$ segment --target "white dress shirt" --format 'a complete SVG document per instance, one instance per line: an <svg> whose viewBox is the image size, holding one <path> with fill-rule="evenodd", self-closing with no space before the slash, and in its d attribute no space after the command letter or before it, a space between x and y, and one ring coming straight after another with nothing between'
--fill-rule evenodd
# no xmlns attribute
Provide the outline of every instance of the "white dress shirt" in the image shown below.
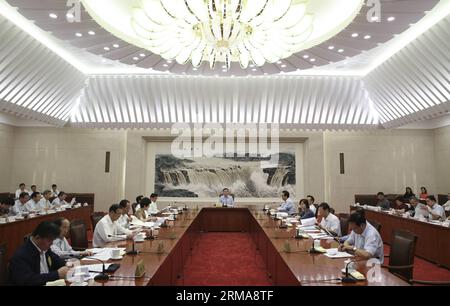
<svg viewBox="0 0 450 306"><path fill-rule="evenodd" d="M330 212L326 218L322 218L320 225L328 230L333 232L337 234L338 236L342 236L341 235L340 221L338 217L331 213Z"/></svg>
<svg viewBox="0 0 450 306"><path fill-rule="evenodd" d="M364 230L362 234L356 234L353 230L349 235L348 239L346 240L349 244L354 246L358 249L362 249L368 252L374 257L379 259L382 264L384 260L384 251L383 242L379 233L371 224L367 222Z"/></svg>
<svg viewBox="0 0 450 306"><path fill-rule="evenodd" d="M414 218L417 219L418 219L422 217L424 218L428 218L429 217L429 213L427 209L427 206L419 202L415 208L414 213Z"/></svg>
<svg viewBox="0 0 450 306"><path fill-rule="evenodd" d="M127 229L129 228L129 224L130 225L128 220L129 218L127 214L122 214L120 218L116 221L118 225L119 226L124 228Z"/></svg>
<svg viewBox="0 0 450 306"><path fill-rule="evenodd" d="M283 212L285 212L291 215L295 213L295 207L293 202L289 197L286 201L281 204L281 205L278 209L278 211Z"/></svg>
<svg viewBox="0 0 450 306"><path fill-rule="evenodd" d="M52 251L59 256L64 259L68 258L71 256L76 256L80 255L81 252L75 251L69 244L65 237L61 239L59 237L54 240L52 245L51 248Z"/></svg>
<svg viewBox="0 0 450 306"><path fill-rule="evenodd" d="M314 204L311 204L309 208L310 208L310 209L314 214L315 215L316 214L316 210L317 210Z"/></svg>
<svg viewBox="0 0 450 306"><path fill-rule="evenodd" d="M44 209L48 209L52 208L52 205L49 200L44 199L46 198L41 198L41 199L38 203L38 209L42 210Z"/></svg>
<svg viewBox="0 0 450 306"><path fill-rule="evenodd" d="M21 193L24 192L29 193L29 191L25 189L24 191L23 191L19 189L17 191L16 189L15 195L15 199L18 199Z"/></svg>
<svg viewBox="0 0 450 306"><path fill-rule="evenodd" d="M52 197L57 197L59 195L59 191L57 190L54 191L52 190L51 189Z"/></svg>
<svg viewBox="0 0 450 306"><path fill-rule="evenodd" d="M443 206L444 210L446 211L450 211L450 200L448 200Z"/></svg>
<svg viewBox="0 0 450 306"><path fill-rule="evenodd" d="M156 202L151 202L149 206L148 213L152 215L155 215L159 213L159 212Z"/></svg>
<svg viewBox="0 0 450 306"><path fill-rule="evenodd" d="M24 212L26 211L25 204L23 204L19 201L21 200L16 200L14 205L12 209L14 213L14 214L19 215L20 215Z"/></svg>
<svg viewBox="0 0 450 306"><path fill-rule="evenodd" d="M29 212L35 211L40 209L39 204L41 202L36 202L32 199L30 199L24 206L24 211Z"/></svg>
<svg viewBox="0 0 450 306"><path fill-rule="evenodd" d="M440 217L445 219L445 212L444 208L440 205L436 203L430 208L429 206L428 206L431 213L432 213L439 216ZM430 217L431 219L431 216Z"/></svg>
<svg viewBox="0 0 450 306"><path fill-rule="evenodd" d="M47 274L49 273L49 269L47 261L46 256L45 257L46 252L41 250L35 243L31 237L30 236L30 240L34 246L35 246L38 251L40 255L40 274Z"/></svg>
<svg viewBox="0 0 450 306"><path fill-rule="evenodd" d="M115 241L125 240L125 238L118 237L118 235L127 235L131 234L131 231L125 229L119 226L116 221L114 223L108 213L98 222L95 228L93 238L93 247L96 248L100 247L104 247L107 243Z"/></svg>

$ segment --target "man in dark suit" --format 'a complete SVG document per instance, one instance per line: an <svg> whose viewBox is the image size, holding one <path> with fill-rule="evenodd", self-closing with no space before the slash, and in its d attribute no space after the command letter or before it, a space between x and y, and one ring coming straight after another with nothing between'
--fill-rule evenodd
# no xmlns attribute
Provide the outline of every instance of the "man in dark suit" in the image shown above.
<svg viewBox="0 0 450 306"><path fill-rule="evenodd" d="M32 234L27 240L14 254L10 261L10 282L16 285L30 285L37 286L44 285L49 282L65 278L69 268L65 266L65 261L52 252L50 248L54 239L59 236L59 229L53 222L45 221L38 225Z"/></svg>

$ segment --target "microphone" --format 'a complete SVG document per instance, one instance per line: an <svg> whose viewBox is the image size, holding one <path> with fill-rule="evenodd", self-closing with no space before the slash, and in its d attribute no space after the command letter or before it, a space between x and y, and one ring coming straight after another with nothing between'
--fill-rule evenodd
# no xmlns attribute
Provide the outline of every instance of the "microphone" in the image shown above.
<svg viewBox="0 0 450 306"><path fill-rule="evenodd" d="M313 239L312 247L311 248L308 252L311 254L322 254L322 252L320 252L320 251L316 249L314 244L315 240Z"/></svg>
<svg viewBox="0 0 450 306"><path fill-rule="evenodd" d="M334 235L327 229L325 227L321 228L331 237L332 237L334 241L339 242L337 243L341 244L339 238L338 238Z"/></svg>
<svg viewBox="0 0 450 306"><path fill-rule="evenodd" d="M133 237L132 242L132 250L126 252L127 255L138 255L138 251L135 248L135 240Z"/></svg>
<svg viewBox="0 0 450 306"><path fill-rule="evenodd" d="M110 277L106 274L105 263L105 262L99 259L90 257L87 257L87 259L97 261L102 263L102 272L96 276L94 278L95 281L108 281Z"/></svg>

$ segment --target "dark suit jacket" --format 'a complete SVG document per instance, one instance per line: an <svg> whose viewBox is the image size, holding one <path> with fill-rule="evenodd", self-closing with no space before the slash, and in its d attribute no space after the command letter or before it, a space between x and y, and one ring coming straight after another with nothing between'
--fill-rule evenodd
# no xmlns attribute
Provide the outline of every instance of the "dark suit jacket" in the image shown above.
<svg viewBox="0 0 450 306"><path fill-rule="evenodd" d="M17 249L10 261L9 271L10 273L10 282L16 285L22 285L39 286L44 285L48 282L58 280L59 278L57 270L65 265L65 261L49 249L46 253L47 262L49 269L49 274L40 274L40 254L29 238L19 249Z"/></svg>

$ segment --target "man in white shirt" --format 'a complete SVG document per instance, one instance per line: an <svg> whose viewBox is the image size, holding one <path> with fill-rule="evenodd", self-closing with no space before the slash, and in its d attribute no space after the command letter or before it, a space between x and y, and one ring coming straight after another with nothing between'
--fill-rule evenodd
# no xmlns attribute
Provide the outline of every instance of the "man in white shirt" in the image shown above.
<svg viewBox="0 0 450 306"><path fill-rule="evenodd" d="M339 250L348 252L357 256L363 259L377 258L382 264L384 259L384 253L383 242L379 233L371 224L366 221L364 214L358 213L352 213L349 218L348 222L351 232L348 238L343 244L339 246Z"/></svg>
<svg viewBox="0 0 450 306"><path fill-rule="evenodd" d="M59 194L59 190L58 192L57 186L56 184L52 184L51 190L52 194L51 197L57 197Z"/></svg>
<svg viewBox="0 0 450 306"><path fill-rule="evenodd" d="M65 192L61 191L60 193L59 191L58 197L57 197L52 201L52 205L58 207L62 205L69 205L74 203L75 202L75 198L73 198L71 203L65 202L67 195Z"/></svg>
<svg viewBox="0 0 450 306"><path fill-rule="evenodd" d="M450 211L450 193L448 193L447 200L447 201L443 206L444 210L446 211Z"/></svg>
<svg viewBox="0 0 450 306"><path fill-rule="evenodd" d="M38 192L37 190L37 186L35 185L31 185L30 189L31 187L31 190L29 192L30 197L31 197L33 193Z"/></svg>
<svg viewBox="0 0 450 306"><path fill-rule="evenodd" d="M318 212L318 216L319 216L323 217L319 225L318 224L319 228L324 229L332 234L332 235L337 236L341 236L341 233L340 222L339 218L330 212L330 207L328 203L323 202L319 205Z"/></svg>
<svg viewBox="0 0 450 306"><path fill-rule="evenodd" d="M26 187L24 183L22 183L19 185L19 189L16 190L15 195L15 199L17 200L22 192L27 192L25 193L29 194L29 192L30 191L26 190Z"/></svg>
<svg viewBox="0 0 450 306"><path fill-rule="evenodd" d="M51 205L50 199L52 195L52 192L49 190L45 190L42 195L42 197L40 201L39 202L39 209L42 210L48 210L52 208L52 203Z"/></svg>
<svg viewBox="0 0 450 306"><path fill-rule="evenodd" d="M131 211L130 213L131 207L131 205L129 201L125 199L121 201L120 201L119 205L122 209L122 214L118 220L117 221L118 226L119 226L125 229L128 229L132 220L131 215L130 217Z"/></svg>
<svg viewBox="0 0 450 306"><path fill-rule="evenodd" d="M22 192L19 196L19 197L15 202L13 209L15 215L21 215L22 213L27 211L25 207L25 205L30 199L28 192Z"/></svg>
<svg viewBox="0 0 450 306"><path fill-rule="evenodd" d="M428 208L428 210L430 214L430 219L437 220L442 219L446 220L444 208L440 205L436 203L436 199L433 195L429 195L426 200Z"/></svg>
<svg viewBox="0 0 450 306"><path fill-rule="evenodd" d="M99 248L103 247L110 242L123 240L127 239L131 239L133 235L132 231L124 229L119 226L116 221L122 216L123 210L118 204L114 204L109 208L109 213L102 218L97 224L94 231L93 240L93 245L95 248Z"/></svg>
<svg viewBox="0 0 450 306"><path fill-rule="evenodd" d="M62 258L65 259L72 257L85 256L89 256L93 253L89 251L75 251L69 244L66 237L70 229L70 221L64 217L60 217L53 222L60 230L60 234L53 242L51 249L53 252Z"/></svg>
<svg viewBox="0 0 450 306"><path fill-rule="evenodd" d="M415 197L411 197L410 200L409 200L413 210L411 210L412 216L416 219L424 218L428 218L429 216L429 214L427 206L419 202L419 200Z"/></svg>
<svg viewBox="0 0 450 306"><path fill-rule="evenodd" d="M285 191L282 192L282 197L283 203L278 207L278 211L281 212L285 212L289 214L287 215L291 215L295 214L295 206L293 202L290 198L290 196L289 192L285 190Z"/></svg>
<svg viewBox="0 0 450 306"><path fill-rule="evenodd" d="M40 192L34 192L33 194L32 192L31 198L24 206L24 210L27 212L32 212L41 210L40 205L41 196Z"/></svg>
<svg viewBox="0 0 450 306"><path fill-rule="evenodd" d="M224 207L234 207L234 201L233 197L229 194L229 190L228 188L224 188L222 192L222 194L219 199L220 204Z"/></svg>
<svg viewBox="0 0 450 306"><path fill-rule="evenodd" d="M159 213L159 211L156 203L158 198L158 195L154 193L152 193L150 197L151 202L150 204L148 213L152 215L155 215Z"/></svg>
<svg viewBox="0 0 450 306"><path fill-rule="evenodd" d="M314 204L315 200L314 196L310 195L309 196L308 194L307 199L309 203L309 208L314 214L315 216L316 214L316 210L317 212L316 206Z"/></svg>

